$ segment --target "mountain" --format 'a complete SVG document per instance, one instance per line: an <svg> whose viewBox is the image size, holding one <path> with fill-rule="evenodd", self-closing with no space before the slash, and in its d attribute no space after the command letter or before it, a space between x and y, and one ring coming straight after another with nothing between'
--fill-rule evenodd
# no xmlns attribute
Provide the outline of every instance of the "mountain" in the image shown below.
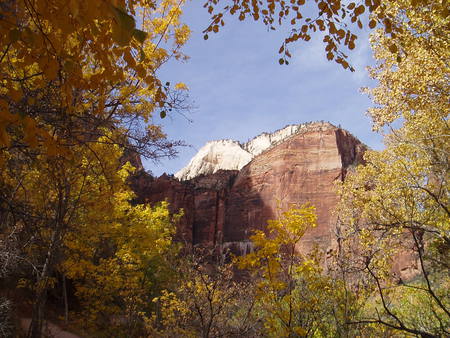
<svg viewBox="0 0 450 338"><path fill-rule="evenodd" d="M200 175L212 174L220 170L239 170L249 162L253 158L252 154L245 150L239 142L231 140L210 141L199 150L197 154L193 157L187 166L176 173L175 177L181 180L189 180Z"/></svg>
<svg viewBox="0 0 450 338"><path fill-rule="evenodd" d="M272 133L263 133L243 144L232 140L225 140L211 141L201 148L195 156L191 160L187 166L176 173L174 176L180 180L188 180L201 175L206 175L215 173L220 170L240 170L256 156L303 129L307 128L308 124L299 124L297 125L289 125Z"/></svg>
<svg viewBox="0 0 450 338"><path fill-rule="evenodd" d="M315 206L318 216L318 226L308 231L302 240L300 250L309 250L314 244L326 251L331 250L336 243L335 232L335 219L331 212L337 201L334 181L345 179L346 172L353 166L363 161L362 156L367 147L348 132L323 121L305 124L292 125L273 133L264 133L244 144L233 141L213 141L204 146L186 168L178 175L179 179L166 175L137 184L135 188L140 202L153 203L164 200L168 200L173 211L183 208L184 214L178 226L178 239L189 245L203 244L216 246L222 249L228 248L239 255L250 250L249 237L254 229L264 229L268 219L276 218L280 211L294 204L310 203Z"/></svg>

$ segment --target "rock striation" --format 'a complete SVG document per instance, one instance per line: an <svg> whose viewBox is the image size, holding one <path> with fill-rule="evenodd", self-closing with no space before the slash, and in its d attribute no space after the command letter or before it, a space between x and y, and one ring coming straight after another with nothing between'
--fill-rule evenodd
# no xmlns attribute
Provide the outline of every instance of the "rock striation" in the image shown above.
<svg viewBox="0 0 450 338"><path fill-rule="evenodd" d="M239 170L249 162L250 162L253 155L243 148L239 142L231 140L220 140L218 141L212 141L203 146L191 160L187 166L175 174L175 177L182 181L191 179L200 175L213 174L220 170Z"/></svg>
<svg viewBox="0 0 450 338"><path fill-rule="evenodd" d="M229 249L238 254L244 254L250 250L249 237L254 229L264 229L267 220L276 218L281 211L294 204L310 203L316 207L318 218L318 226L308 231L301 242L299 250L308 250L316 244L323 250L327 251L335 245L335 220L331 212L337 201L334 181L343 179L350 168L363 160L363 154L366 148L362 143L348 132L325 122L315 122L308 124L289 126L271 134L262 134L243 145L233 141L219 141L223 144L212 149L211 155L203 148L180 177L182 180L166 175L135 184L139 187L137 193L141 202L154 203L163 200L168 200L173 211L183 208L184 214L179 225L178 239L190 245L205 244ZM220 159L229 158L230 153L236 161L229 167L207 167L202 164L195 171L192 164L205 162L199 158L225 163ZM218 151L223 146L229 145L224 157L220 157ZM242 151L246 151L251 157L242 167L236 163L243 164L247 159Z"/></svg>
<svg viewBox="0 0 450 338"><path fill-rule="evenodd" d="M212 174L220 170L239 170L252 160L257 155L281 142L285 139L296 133L303 128L307 128L308 124L299 124L297 125L289 125L272 133L263 133L243 144L232 140L226 140L210 141L203 147L199 151L191 160L187 166L174 175L180 180L189 180L197 176L202 175Z"/></svg>

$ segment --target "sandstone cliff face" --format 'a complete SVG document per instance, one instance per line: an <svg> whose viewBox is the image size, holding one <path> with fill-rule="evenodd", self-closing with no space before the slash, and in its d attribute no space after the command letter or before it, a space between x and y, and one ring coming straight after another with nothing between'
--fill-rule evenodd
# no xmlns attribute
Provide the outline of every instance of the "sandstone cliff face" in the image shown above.
<svg viewBox="0 0 450 338"><path fill-rule="evenodd" d="M308 128L311 123L305 124L289 125L272 133L263 133L243 144L239 142L231 140L223 140L211 141L201 148L191 160L187 166L175 174L175 177L182 181L189 180L200 175L206 175L215 173L220 170L239 170L247 164L256 156L268 149L276 145L300 130Z"/></svg>
<svg viewBox="0 0 450 338"><path fill-rule="evenodd" d="M254 229L264 229L267 220L277 217L280 211L294 204L310 203L317 208L319 226L307 232L298 250L308 250L315 244L325 251L333 247L335 221L332 216L331 212L337 201L334 184L335 180L341 180L352 165L362 161L362 155L366 148L363 144L346 131L327 123L313 123L304 128L300 128L294 133L256 156L239 171L219 171L213 174L196 177L188 181L179 181L175 178L164 175L157 179L148 181L138 193L141 200L152 203L166 199L171 203L172 210L184 209L184 215L179 225L178 238L189 244L208 244L230 249L240 255L250 250L248 239Z"/></svg>
<svg viewBox="0 0 450 338"><path fill-rule="evenodd" d="M183 208L183 215L177 226L178 227L177 240L181 241L188 245L204 244L219 245L221 240L221 233L223 232L224 216L226 211L225 202L238 171L225 171L221 170L213 174L194 178L190 181L180 182L175 178L167 175L163 175L156 179L149 181L145 184L136 182L133 185L138 197L138 202L153 204L165 200L169 201L171 212L177 212Z"/></svg>
<svg viewBox="0 0 450 338"><path fill-rule="evenodd" d="M281 212L294 204L310 203L316 207L318 218L318 226L310 230L305 234L299 250L309 250L316 243L323 251L331 248L333 244L335 221L330 213L337 202L337 197L335 192L334 181L343 179L348 167L362 160L362 155L365 148L359 141L347 132L328 124L316 124L309 127L307 131L296 134L275 147L254 158L251 162L240 171L228 196L223 239L225 246L233 247L233 243L237 243L247 240L253 229L263 229L268 219L276 218Z"/></svg>

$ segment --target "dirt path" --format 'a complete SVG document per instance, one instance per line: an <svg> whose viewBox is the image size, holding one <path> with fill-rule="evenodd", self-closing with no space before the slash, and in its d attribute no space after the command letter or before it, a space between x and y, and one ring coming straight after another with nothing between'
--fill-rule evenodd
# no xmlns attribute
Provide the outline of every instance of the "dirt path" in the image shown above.
<svg viewBox="0 0 450 338"><path fill-rule="evenodd" d="M79 336L74 334L67 331L65 331L58 326L50 322L46 322L44 325L44 333L50 337L59 338L82 338ZM31 322L31 318L22 318L21 321L21 328L27 332Z"/></svg>

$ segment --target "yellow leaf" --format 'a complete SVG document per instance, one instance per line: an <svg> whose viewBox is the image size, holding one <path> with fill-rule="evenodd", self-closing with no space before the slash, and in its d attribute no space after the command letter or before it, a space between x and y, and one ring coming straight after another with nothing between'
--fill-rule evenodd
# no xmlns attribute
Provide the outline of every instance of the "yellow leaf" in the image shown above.
<svg viewBox="0 0 450 338"><path fill-rule="evenodd" d="M180 82L175 85L175 89L180 90L188 90L188 89L187 85L181 82Z"/></svg>

